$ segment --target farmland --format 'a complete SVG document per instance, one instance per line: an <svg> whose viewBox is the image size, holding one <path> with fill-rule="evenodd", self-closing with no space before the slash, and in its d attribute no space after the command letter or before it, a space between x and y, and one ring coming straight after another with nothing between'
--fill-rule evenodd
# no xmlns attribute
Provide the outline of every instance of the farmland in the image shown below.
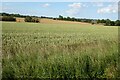
<svg viewBox="0 0 120 80"><path fill-rule="evenodd" d="M3 59L2 57L3 73L2 71L3 78L29 78L27 77L36 78L116 78L120 77L120 71L118 61L119 57L118 56L118 27L105 27L101 25L97 25L72 23L62 22L52 23L26 23L6 22L2 22L2 49Z"/></svg>

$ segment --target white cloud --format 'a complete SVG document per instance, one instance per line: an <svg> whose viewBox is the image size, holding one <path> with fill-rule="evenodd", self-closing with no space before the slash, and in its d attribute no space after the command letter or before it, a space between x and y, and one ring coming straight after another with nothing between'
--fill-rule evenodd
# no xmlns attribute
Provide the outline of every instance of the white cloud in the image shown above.
<svg viewBox="0 0 120 80"><path fill-rule="evenodd" d="M3 6L0 8L4 11L5 10L11 10L13 8L9 7Z"/></svg>
<svg viewBox="0 0 120 80"><path fill-rule="evenodd" d="M80 10L78 9L70 9L67 11L65 11L69 14L67 15L74 16L78 14Z"/></svg>
<svg viewBox="0 0 120 80"><path fill-rule="evenodd" d="M81 3L75 3L67 5L72 8L80 8L81 7Z"/></svg>
<svg viewBox="0 0 120 80"><path fill-rule="evenodd" d="M97 13L117 13L118 11L118 7L115 3L114 5L109 5L106 7L101 8L97 10Z"/></svg>
<svg viewBox="0 0 120 80"><path fill-rule="evenodd" d="M85 6L84 7L86 6L81 3L74 3L72 4L67 5L71 8L70 9L66 11L69 16L73 16L77 15L80 11L81 7Z"/></svg>
<svg viewBox="0 0 120 80"><path fill-rule="evenodd" d="M44 6L42 7L49 7L51 5L47 3L42 5Z"/></svg>
<svg viewBox="0 0 120 80"><path fill-rule="evenodd" d="M84 7L88 7L88 5L86 4L81 5Z"/></svg>
<svg viewBox="0 0 120 80"><path fill-rule="evenodd" d="M103 7L104 6L102 2L94 2L94 5L92 6Z"/></svg>
<svg viewBox="0 0 120 80"><path fill-rule="evenodd" d="M105 6L101 3L96 5L98 6L99 7Z"/></svg>

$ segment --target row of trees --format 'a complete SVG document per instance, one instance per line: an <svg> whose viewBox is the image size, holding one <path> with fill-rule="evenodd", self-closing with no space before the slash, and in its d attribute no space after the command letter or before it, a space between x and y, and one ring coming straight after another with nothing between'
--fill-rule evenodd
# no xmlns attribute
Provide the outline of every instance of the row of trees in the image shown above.
<svg viewBox="0 0 120 80"><path fill-rule="evenodd" d="M42 17L34 16L25 15L15 14L1 13L0 14L2 16L4 16L0 18L0 20L5 21L15 21L17 20L13 17L20 17L25 18L25 22L38 22L36 23L40 22L39 19L40 18L44 18L58 20L72 21L83 22L85 22L93 24L102 24L106 26L120 26L120 20L112 21L108 19L101 19L103 20L97 19L91 19L81 18L77 18L71 17L73 18L69 17L64 17L60 15L59 16L58 18L49 17L41 16Z"/></svg>
<svg viewBox="0 0 120 80"><path fill-rule="evenodd" d="M1 16L6 16L19 17L23 18L30 17L39 18L41 17L35 16L26 15L14 14L4 13L0 13Z"/></svg>
<svg viewBox="0 0 120 80"><path fill-rule="evenodd" d="M97 23L102 23L106 26L120 26L120 20L112 21L108 19L104 20L97 20Z"/></svg>
<svg viewBox="0 0 120 80"><path fill-rule="evenodd" d="M54 20L60 20L71 21L84 22L90 23L94 20L93 19L89 19L83 18L84 19L77 18L71 17L73 18L69 17L64 17L60 15L59 14L59 18L54 18Z"/></svg>
<svg viewBox="0 0 120 80"><path fill-rule="evenodd" d="M0 21L16 21L16 18L15 18L11 16L2 16L1 18L0 16ZM25 22L32 22L39 23L40 22L39 19L30 17L26 17L25 20Z"/></svg>
<svg viewBox="0 0 120 80"><path fill-rule="evenodd" d="M0 16L0 21L16 21L16 18L14 17L18 17L25 18L25 22L36 22L36 23L40 22L39 19L39 17L35 16L30 16L28 15L26 16L18 14L12 14L4 13L0 13L1 17Z"/></svg>
<svg viewBox="0 0 120 80"><path fill-rule="evenodd" d="M90 23L93 24L102 24L106 26L120 26L120 20L112 21L108 19L101 19L103 20L97 19L88 19L84 18L84 19L77 18L71 17L73 18L68 17L64 17L60 15L59 14L59 18L54 18L54 20L60 20L71 21L84 22Z"/></svg>

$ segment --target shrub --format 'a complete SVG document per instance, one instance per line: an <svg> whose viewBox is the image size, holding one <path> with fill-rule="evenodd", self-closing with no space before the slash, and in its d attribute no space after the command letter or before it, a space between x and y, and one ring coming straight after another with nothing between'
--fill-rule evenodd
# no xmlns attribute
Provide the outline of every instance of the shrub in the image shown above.
<svg viewBox="0 0 120 80"><path fill-rule="evenodd" d="M30 17L26 17L25 20L25 22L36 22L36 23L40 22L39 19L34 18Z"/></svg>
<svg viewBox="0 0 120 80"><path fill-rule="evenodd" d="M34 22L39 23L40 22L39 19L34 19Z"/></svg>
<svg viewBox="0 0 120 80"><path fill-rule="evenodd" d="M115 23L116 26L120 26L120 20L116 20Z"/></svg>
<svg viewBox="0 0 120 80"><path fill-rule="evenodd" d="M26 17L25 20L25 22L32 22L32 17Z"/></svg>
<svg viewBox="0 0 120 80"><path fill-rule="evenodd" d="M2 16L0 20L3 21L16 21L16 19L14 17L10 16L3 16L3 18Z"/></svg>

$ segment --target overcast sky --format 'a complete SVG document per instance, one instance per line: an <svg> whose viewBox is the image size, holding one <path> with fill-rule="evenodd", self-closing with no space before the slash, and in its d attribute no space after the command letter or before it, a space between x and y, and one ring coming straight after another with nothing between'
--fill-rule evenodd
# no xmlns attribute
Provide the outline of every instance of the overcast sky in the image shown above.
<svg viewBox="0 0 120 80"><path fill-rule="evenodd" d="M113 20L117 20L118 18L118 3L116 2L3 2L2 5L2 10L0 12L17 13L27 15L41 16L45 16L58 17L60 15L73 17L82 18L87 18L104 19L108 19L106 18Z"/></svg>

